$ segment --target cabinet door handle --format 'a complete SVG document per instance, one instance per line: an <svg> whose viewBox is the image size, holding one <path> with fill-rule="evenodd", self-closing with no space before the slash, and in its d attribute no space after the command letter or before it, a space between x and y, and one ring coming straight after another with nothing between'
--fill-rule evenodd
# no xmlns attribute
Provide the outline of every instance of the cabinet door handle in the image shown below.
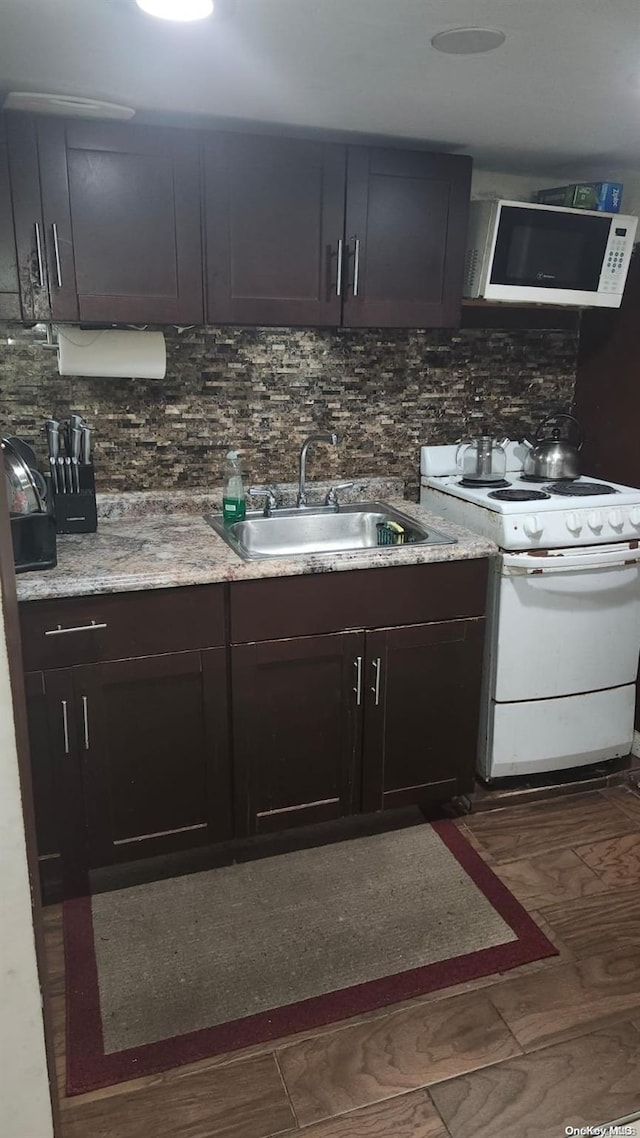
<svg viewBox="0 0 640 1138"><path fill-rule="evenodd" d="M356 670L356 685L353 689L353 691L356 695L356 705L360 707L362 698L362 656L357 656L353 663Z"/></svg>
<svg viewBox="0 0 640 1138"><path fill-rule="evenodd" d="M52 228L56 274L57 286L61 289L63 283L62 278L59 245L57 226L54 221Z"/></svg>
<svg viewBox="0 0 640 1138"><path fill-rule="evenodd" d="M87 625L64 628L60 625L56 628L52 630L46 630L43 635L47 636L58 635L98 630L107 628L107 623L96 623L95 621L91 621L91 623Z"/></svg>
<svg viewBox="0 0 640 1138"><path fill-rule="evenodd" d="M338 241L337 262L336 296L340 297L342 293L343 267L343 240L341 237Z"/></svg>
<svg viewBox="0 0 640 1138"><path fill-rule="evenodd" d="M41 235L39 222L35 221L35 235L38 270L38 279L40 288L44 288L45 284L44 267Z"/></svg>
<svg viewBox="0 0 640 1138"><path fill-rule="evenodd" d="M63 734L64 746L64 752L67 756L69 753L69 741L68 718L67 703L66 699L61 701L62 713Z"/></svg>
<svg viewBox="0 0 640 1138"><path fill-rule="evenodd" d="M354 298L358 296L359 288L360 254L360 238L355 238L354 263L353 294Z"/></svg>
<svg viewBox="0 0 640 1138"><path fill-rule="evenodd" d="M379 706L380 698L381 665L381 658L379 657L372 661L372 665L375 675L374 683L371 690L374 695L374 700L375 706Z"/></svg>
<svg viewBox="0 0 640 1138"><path fill-rule="evenodd" d="M83 694L82 699L83 725L84 735L84 742L85 750L89 751L90 747L89 738L88 705L88 697Z"/></svg>

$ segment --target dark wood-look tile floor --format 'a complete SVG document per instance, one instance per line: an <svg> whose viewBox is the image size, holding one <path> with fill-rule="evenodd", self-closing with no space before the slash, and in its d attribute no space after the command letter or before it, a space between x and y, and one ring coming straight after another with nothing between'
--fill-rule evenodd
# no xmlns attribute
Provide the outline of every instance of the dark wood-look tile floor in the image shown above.
<svg viewBox="0 0 640 1138"><path fill-rule="evenodd" d="M577 1128L600 1125L635 1112L639 1106L640 1034L631 1022L621 1022L615 1025L451 1081L433 1088L431 1094L453 1138L539 1138L565 1134L570 1126Z"/></svg>
<svg viewBox="0 0 640 1138"><path fill-rule="evenodd" d="M342 1138L546 1138L564 1133L564 1127L601 1123L640 1110L640 902L639 878L640 798L624 787L612 788L469 816L458 825L560 949L559 956L304 1034L72 1098L65 1098L65 999L60 907L45 910L48 982L54 1025L57 1078L61 1096L62 1138L269 1138L276 1135Z"/></svg>

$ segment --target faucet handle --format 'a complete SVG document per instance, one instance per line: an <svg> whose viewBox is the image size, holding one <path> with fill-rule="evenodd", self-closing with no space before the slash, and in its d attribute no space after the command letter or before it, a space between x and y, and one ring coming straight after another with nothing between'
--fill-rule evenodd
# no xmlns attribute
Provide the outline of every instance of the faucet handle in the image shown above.
<svg viewBox="0 0 640 1138"><path fill-rule="evenodd" d="M248 493L250 497L264 497L264 508L263 512L265 517L270 517L273 510L278 508L282 503L282 497L278 495L274 488L270 486L256 486L249 489Z"/></svg>
<svg viewBox="0 0 640 1138"><path fill-rule="evenodd" d="M354 484L353 480L347 482L341 483L331 487L326 496L324 506L332 506L339 509L339 503L337 495L339 491L351 488Z"/></svg>

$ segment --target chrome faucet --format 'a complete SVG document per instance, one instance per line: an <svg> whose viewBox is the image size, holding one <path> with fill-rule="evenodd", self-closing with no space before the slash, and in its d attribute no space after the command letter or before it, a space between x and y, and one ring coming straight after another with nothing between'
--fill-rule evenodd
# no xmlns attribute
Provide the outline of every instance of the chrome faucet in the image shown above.
<svg viewBox="0 0 640 1138"><path fill-rule="evenodd" d="M248 493L250 497L255 497L260 496L264 498L263 516L267 518L272 516L272 512L280 507L282 503L282 499L277 493L273 487L267 486L256 486L249 489Z"/></svg>
<svg viewBox="0 0 640 1138"><path fill-rule="evenodd" d="M329 490L325 498L324 505L339 511L340 507L340 503L338 499L338 493L343 490L353 487L354 483L352 480L332 486Z"/></svg>
<svg viewBox="0 0 640 1138"><path fill-rule="evenodd" d="M316 442L327 442L333 445L338 445L338 437L336 433L332 432L319 432L311 435L306 438L302 446L300 454L299 481L299 488L296 502L297 508L303 508L307 505L306 484L306 461L308 448L311 443Z"/></svg>

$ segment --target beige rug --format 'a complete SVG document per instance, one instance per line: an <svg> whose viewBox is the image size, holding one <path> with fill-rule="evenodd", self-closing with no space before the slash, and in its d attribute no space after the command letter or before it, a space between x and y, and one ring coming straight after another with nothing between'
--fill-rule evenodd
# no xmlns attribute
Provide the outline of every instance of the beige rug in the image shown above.
<svg viewBox="0 0 640 1138"><path fill-rule="evenodd" d="M139 886L93 897L92 908L105 1052L116 1052L235 1019L517 939L513 932L430 826L421 826Z"/></svg>
<svg viewBox="0 0 640 1138"><path fill-rule="evenodd" d="M339 1020L550 955L557 951L511 894L476 853L453 822L444 821L404 829L65 902L64 920L68 1005L67 1058L68 1093L75 1094Z"/></svg>

